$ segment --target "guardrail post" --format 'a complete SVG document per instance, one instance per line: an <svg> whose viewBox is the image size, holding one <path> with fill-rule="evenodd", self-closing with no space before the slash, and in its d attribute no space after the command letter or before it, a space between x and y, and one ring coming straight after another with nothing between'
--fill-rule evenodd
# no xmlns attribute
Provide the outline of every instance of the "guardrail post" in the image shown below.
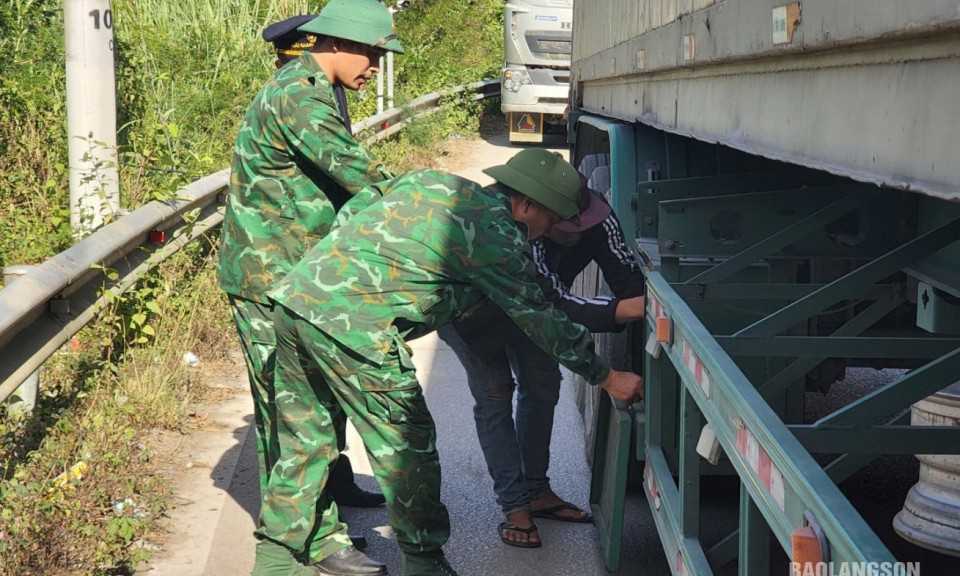
<svg viewBox="0 0 960 576"><path fill-rule="evenodd" d="M9 401L9 410L12 414L13 412L30 414L35 407L39 388L39 371L35 371L30 375L27 378L12 395ZM28 265L15 265L4 267L3 272L4 286L8 286L17 279L27 273L34 266Z"/></svg>

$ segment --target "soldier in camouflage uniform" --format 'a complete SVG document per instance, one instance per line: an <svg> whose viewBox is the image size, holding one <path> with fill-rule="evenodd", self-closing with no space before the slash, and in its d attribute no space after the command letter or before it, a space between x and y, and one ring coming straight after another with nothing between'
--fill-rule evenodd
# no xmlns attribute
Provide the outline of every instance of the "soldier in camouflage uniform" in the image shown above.
<svg viewBox="0 0 960 576"><path fill-rule="evenodd" d="M342 443L338 447L341 453L331 471L327 487L328 494L341 506L366 507L378 507L386 503L383 494L364 490L357 485L349 457L342 452L345 447L345 434L337 439ZM305 50L309 50L315 43L317 38L315 34L300 32L297 28L316 18L316 15L299 15L270 25L261 33L264 40L272 43L276 52L275 66L278 68L299 58ZM341 83L335 83L333 88L338 110L348 133L352 132L348 107L345 92ZM366 548L366 539L360 534L350 534L351 543L359 550ZM265 486L266 478L265 469L261 469L261 489Z"/></svg>
<svg viewBox="0 0 960 576"><path fill-rule="evenodd" d="M557 155L539 148L521 151L505 165L485 170L500 183L487 189L460 177L429 170L414 171L360 193L381 199L350 218L322 239L268 295L276 304L278 417L282 457L270 479L263 505L261 536L299 551L309 535L326 536L309 523L317 494L322 491L330 462L337 457L333 423L344 409L362 436L377 479L387 499L390 520L403 555L405 575L456 574L443 557L442 547L449 535L449 515L440 500L440 472L434 423L425 403L406 340L425 335L452 319L469 313L490 298L545 351L592 384L601 384L614 398L632 402L642 395L639 376L610 369L594 352L591 334L545 301L538 284L528 241L546 234L556 222L576 215L579 180L575 169Z"/></svg>
<svg viewBox="0 0 960 576"><path fill-rule="evenodd" d="M280 68L255 97L241 124L236 144L223 229L218 278L229 297L251 381L261 474L261 490L263 494L283 449L276 427L277 396L273 380L275 340L272 305L264 295L316 242L327 234L339 209L357 190L392 176L371 152L354 140L337 108L334 85L361 90L377 69L379 57L387 51L402 52L389 11L376 0L331 0L316 18L299 27L302 32L317 35L316 43L296 60ZM310 564L318 562L332 574L381 574L386 571L352 548L344 526L335 515L304 521L336 532L338 546L323 548L308 538L301 550L301 560ZM296 565L286 548L269 544L259 547L255 574ZM326 560L335 551L339 557Z"/></svg>

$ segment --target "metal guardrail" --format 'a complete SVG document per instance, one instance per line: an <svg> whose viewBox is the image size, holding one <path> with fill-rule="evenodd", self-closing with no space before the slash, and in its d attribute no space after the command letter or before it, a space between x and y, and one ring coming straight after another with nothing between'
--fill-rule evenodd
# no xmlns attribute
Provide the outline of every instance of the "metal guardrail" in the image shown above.
<svg viewBox="0 0 960 576"><path fill-rule="evenodd" d="M368 144L378 142L398 132L411 121L436 112L442 108L446 99L462 94L469 94L472 100L481 100L493 97L500 97L500 80L486 80L424 95L411 101L401 108L394 108L370 117L354 126L353 130L355 134L361 134L372 128L377 129L377 133L363 140Z"/></svg>
<svg viewBox="0 0 960 576"><path fill-rule="evenodd" d="M0 290L0 390L0 402L4 401L53 354L96 315L115 295L119 295L164 260L195 239L220 225L223 219L222 196L229 182L229 169L199 179L175 192L176 201L150 203L103 227L70 248L37 266ZM488 80L428 94L412 101L405 106L388 110L367 119L354 126L354 133L359 135L373 128L376 132L363 140L368 144L378 142L398 132L412 120L439 111L452 97L463 95L478 100L499 96L499 80ZM153 231L163 232L168 241L161 243L149 241ZM103 267L116 271L116 279L106 278ZM194 210L200 211L190 224L184 218Z"/></svg>

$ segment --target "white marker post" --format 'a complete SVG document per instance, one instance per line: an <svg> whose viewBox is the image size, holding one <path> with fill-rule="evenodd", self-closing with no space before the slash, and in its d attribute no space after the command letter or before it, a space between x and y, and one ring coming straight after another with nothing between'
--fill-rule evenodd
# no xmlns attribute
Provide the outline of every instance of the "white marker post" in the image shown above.
<svg viewBox="0 0 960 576"><path fill-rule="evenodd" d="M119 208L119 190L116 129L116 93L115 82L113 20L110 0L64 0L66 57L66 68L71 224L76 236L83 236L103 224L105 217L116 213Z"/></svg>
<svg viewBox="0 0 960 576"><path fill-rule="evenodd" d="M382 113L384 109L384 57L380 57L378 64L379 70L377 76L377 114Z"/></svg>
<svg viewBox="0 0 960 576"><path fill-rule="evenodd" d="M387 108L391 110L394 106L394 52L387 52L386 58L387 91Z"/></svg>

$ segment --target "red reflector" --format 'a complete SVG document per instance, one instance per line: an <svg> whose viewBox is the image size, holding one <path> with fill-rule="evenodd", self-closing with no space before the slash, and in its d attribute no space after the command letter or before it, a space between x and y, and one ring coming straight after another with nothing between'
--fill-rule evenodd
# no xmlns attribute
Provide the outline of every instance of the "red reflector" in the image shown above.
<svg viewBox="0 0 960 576"><path fill-rule="evenodd" d="M158 230L154 230L149 232L148 237L149 242L156 243L165 243L165 231Z"/></svg>

